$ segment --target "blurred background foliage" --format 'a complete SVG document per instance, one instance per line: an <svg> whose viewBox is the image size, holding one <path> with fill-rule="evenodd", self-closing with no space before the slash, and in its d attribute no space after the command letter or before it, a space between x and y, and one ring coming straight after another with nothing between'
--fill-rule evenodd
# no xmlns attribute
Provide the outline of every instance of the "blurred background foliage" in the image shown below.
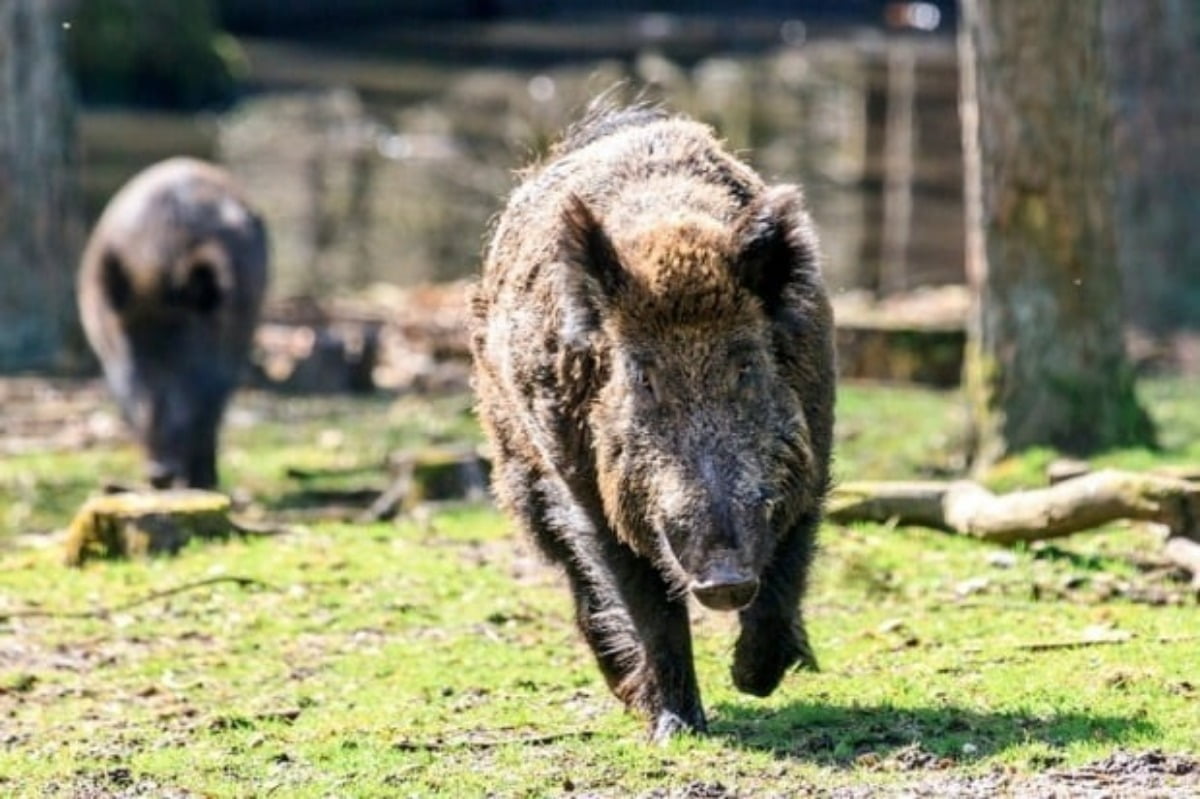
<svg viewBox="0 0 1200 799"><path fill-rule="evenodd" d="M228 104L233 98L237 82L245 71L245 60L234 37L219 28L217 7L209 0L172 0L168 2L146 2L142 0L75 0L66 37L69 66L82 99L87 103L187 108Z"/></svg>
<svg viewBox="0 0 1200 799"><path fill-rule="evenodd" d="M784 16L803 10L805 15L855 20L879 20L886 0L812 0L799 4L785 0L659 0L614 0L598 11L593 4L574 0L294 0L58 0L72 21L67 33L69 66L83 101L94 104L189 109L227 105L234 99L239 81L246 76L246 56L237 43L236 35L267 36L286 35L317 39L358 27L416 20L482 22L505 18L577 17L585 21L592 16L637 13L720 15L729 14ZM954 0L939 0L943 23L953 22Z"/></svg>
<svg viewBox="0 0 1200 799"><path fill-rule="evenodd" d="M861 317L862 341L842 358L878 351L877 316L884 311L889 325L922 328L901 371L945 386L957 382L966 308L956 0L613 0L602 5L574 0L51 0L59 7L70 70L82 102L78 120L82 207L88 225L120 184L157 159L184 154L221 162L234 172L270 222L273 250L272 300L353 295L382 286L457 280L475 273L485 225L513 184L513 170L528 162L599 92L618 86L706 121L771 180L802 182L822 236L826 279L837 294L843 328ZM1140 369L1200 371L1200 336L1162 342L1179 331L1200 330L1199 238L1193 234L1200 162L1180 156L1200 131L1198 103L1185 86L1200 47L1179 55L1200 32L1200 0L1157 0L1144 6L1108 0L1110 9L1156 9L1167 21L1134 12L1108 46L1118 68L1113 90L1121 144L1117 163L1125 227L1147 232L1140 241L1127 235L1123 257L1126 311L1137 329L1130 342Z"/></svg>

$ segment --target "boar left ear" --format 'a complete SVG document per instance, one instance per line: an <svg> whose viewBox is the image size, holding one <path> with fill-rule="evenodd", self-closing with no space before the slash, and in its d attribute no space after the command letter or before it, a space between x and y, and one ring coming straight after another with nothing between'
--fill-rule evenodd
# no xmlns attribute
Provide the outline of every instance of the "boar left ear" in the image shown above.
<svg viewBox="0 0 1200 799"><path fill-rule="evenodd" d="M582 199L577 194L570 194L566 200L562 215L564 230L561 246L564 260L577 265L599 285L606 298L611 299L623 287L627 278L611 241L600 222Z"/></svg>
<svg viewBox="0 0 1200 799"><path fill-rule="evenodd" d="M113 249L106 249L101 256L100 267L100 280L104 296L112 310L118 314L122 313L128 306L133 296L133 288L119 255Z"/></svg>
<svg viewBox="0 0 1200 799"><path fill-rule="evenodd" d="M803 284L811 280L816 268L816 240L800 189L792 184L770 187L750 203L735 224L736 255L734 268L741 283L760 298L768 314L773 314L783 302L785 292L790 286Z"/></svg>

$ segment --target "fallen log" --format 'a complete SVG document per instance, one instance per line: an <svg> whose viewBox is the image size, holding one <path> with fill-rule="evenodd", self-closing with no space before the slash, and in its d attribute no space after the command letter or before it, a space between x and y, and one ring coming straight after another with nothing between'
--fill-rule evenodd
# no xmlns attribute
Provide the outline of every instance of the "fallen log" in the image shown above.
<svg viewBox="0 0 1200 799"><path fill-rule="evenodd" d="M828 519L839 523L868 522L923 526L1003 545L1062 537L1121 519L1130 519L1158 524L1166 529L1163 556L1192 574L1194 583L1200 588L1200 483L1172 477L1107 469L1086 473L1043 488L997 495L973 481L854 482L836 487L829 502Z"/></svg>

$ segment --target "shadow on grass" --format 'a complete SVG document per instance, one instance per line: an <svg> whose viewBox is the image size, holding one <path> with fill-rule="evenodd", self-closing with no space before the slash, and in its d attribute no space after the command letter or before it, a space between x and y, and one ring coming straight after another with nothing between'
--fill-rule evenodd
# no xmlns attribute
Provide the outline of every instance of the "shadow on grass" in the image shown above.
<svg viewBox="0 0 1200 799"><path fill-rule="evenodd" d="M286 491L275 495L262 498L261 502L266 509L280 511L315 510L339 511L351 518L368 509L375 500L379 498L382 490L375 488L355 488L341 489L312 488L300 490Z"/></svg>
<svg viewBox="0 0 1200 799"><path fill-rule="evenodd" d="M717 704L718 717L710 725L711 733L728 738L735 745L828 766L847 766L867 752L883 760L893 756L909 767L923 767L940 760L967 762L992 755L1014 746L1038 742L1055 748L1078 741L1099 739L1115 743L1156 733L1156 724L1129 717L1071 713L1039 715L1010 712L982 713L957 707L901 708L886 705L850 706L797 702L770 713L749 704Z"/></svg>
<svg viewBox="0 0 1200 799"><path fill-rule="evenodd" d="M1115 566L1119 566L1125 562L1118 558L1097 554L1082 554L1071 551L1052 544L1046 544L1033 550L1033 556L1035 560L1043 560L1068 564L1077 569L1085 571L1100 572L1111 570Z"/></svg>

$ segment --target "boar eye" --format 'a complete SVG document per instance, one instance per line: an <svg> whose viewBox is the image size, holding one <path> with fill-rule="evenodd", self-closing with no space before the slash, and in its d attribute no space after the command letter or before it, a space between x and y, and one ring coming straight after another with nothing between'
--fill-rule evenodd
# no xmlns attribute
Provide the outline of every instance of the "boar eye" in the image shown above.
<svg viewBox="0 0 1200 799"><path fill-rule="evenodd" d="M652 401L656 401L658 397L651 370L642 364L635 364L632 369L632 380L636 387L638 392L644 397Z"/></svg>
<svg viewBox="0 0 1200 799"><path fill-rule="evenodd" d="M748 361L744 361L739 367L737 374L737 387L740 392L750 392L754 390L758 383L758 372L753 362Z"/></svg>

